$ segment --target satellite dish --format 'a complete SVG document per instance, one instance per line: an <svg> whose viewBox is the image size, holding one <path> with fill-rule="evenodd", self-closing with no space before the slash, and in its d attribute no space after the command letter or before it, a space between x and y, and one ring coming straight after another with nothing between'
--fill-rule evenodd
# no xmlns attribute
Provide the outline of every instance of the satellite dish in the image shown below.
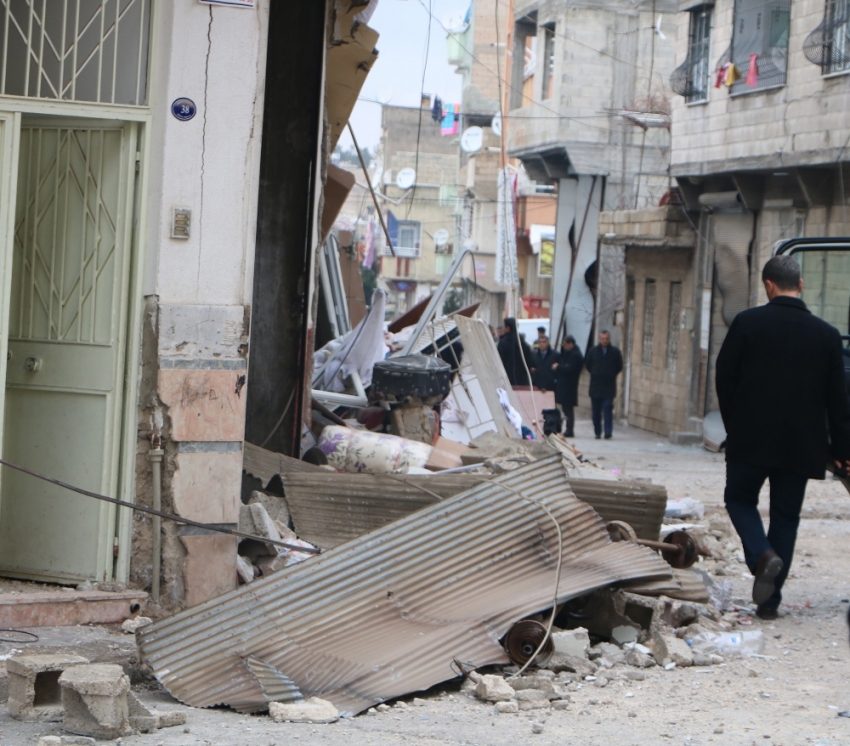
<svg viewBox="0 0 850 746"><path fill-rule="evenodd" d="M438 229L434 234L433 238L437 247L441 247L445 245L448 241L449 237L449 232L445 229Z"/></svg>
<svg viewBox="0 0 850 746"><path fill-rule="evenodd" d="M407 167L408 168L401 169L397 175L396 180L396 185L399 189L406 190L411 188L416 182L416 172L413 168Z"/></svg>
<svg viewBox="0 0 850 746"><path fill-rule="evenodd" d="M497 136L501 137L502 133L502 120L501 113L497 113L493 118L491 125L492 132Z"/></svg>
<svg viewBox="0 0 850 746"><path fill-rule="evenodd" d="M481 127L473 126L466 129L461 136L461 147L463 151L471 153L480 150L483 144L483 131Z"/></svg>
<svg viewBox="0 0 850 746"><path fill-rule="evenodd" d="M383 169L379 167L375 171L370 181L372 188L379 188L383 174Z"/></svg>

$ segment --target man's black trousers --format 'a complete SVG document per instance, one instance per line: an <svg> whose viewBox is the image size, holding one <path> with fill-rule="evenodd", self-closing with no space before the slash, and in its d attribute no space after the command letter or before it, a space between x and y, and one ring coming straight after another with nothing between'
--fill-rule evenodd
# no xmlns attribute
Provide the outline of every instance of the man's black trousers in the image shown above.
<svg viewBox="0 0 850 746"><path fill-rule="evenodd" d="M727 478L724 499L728 514L743 543L746 564L754 574L760 558L765 551L773 549L783 561L784 568L775 581L776 592L763 606L776 609L781 601L781 589L787 577L792 561L802 505L805 493L807 478L786 470L755 467L736 462L727 462ZM770 482L770 518L769 529L766 534L758 508L759 493L766 479Z"/></svg>

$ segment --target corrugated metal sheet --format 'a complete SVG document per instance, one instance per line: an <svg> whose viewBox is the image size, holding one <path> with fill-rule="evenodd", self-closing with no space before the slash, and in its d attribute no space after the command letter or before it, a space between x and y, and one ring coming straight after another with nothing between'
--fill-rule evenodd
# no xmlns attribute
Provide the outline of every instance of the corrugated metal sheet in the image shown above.
<svg viewBox="0 0 850 746"><path fill-rule="evenodd" d="M275 476L285 472L291 472L296 471L314 473L322 471L319 467L284 455L267 450L245 441L243 452L243 469L248 473L260 479L265 487Z"/></svg>
<svg viewBox="0 0 850 746"><path fill-rule="evenodd" d="M321 555L142 629L138 638L141 654L165 688L180 701L196 706L228 705L245 712L265 709L271 697L245 660L251 655L296 685L301 695L328 698L345 714L354 714L384 700L425 688L454 677L454 658L477 666L508 662L499 640L516 620L551 607L559 545L556 525L542 509L548 509L563 533L563 556L558 601L581 595L590 589L632 579L670 577L670 567L652 551L623 541L613 545L595 512L564 489L564 466L558 456L529 465L419 511Z"/></svg>
<svg viewBox="0 0 850 746"><path fill-rule="evenodd" d="M668 581L662 580L644 580L629 584L626 589L636 594L655 597L664 595L674 599L703 603L707 603L710 599L708 589L696 573L688 569L672 569L672 579Z"/></svg>
<svg viewBox="0 0 850 746"><path fill-rule="evenodd" d="M288 472L281 475L285 494L296 532L303 539L323 549L328 549L367 533L424 507L473 487L486 477L479 475L401 475L381 476L362 474L349 474ZM650 484L573 478L563 484L565 489L572 488L575 496L591 505L606 523L613 520L625 521L631 525L639 538L658 540L667 500L665 487Z"/></svg>

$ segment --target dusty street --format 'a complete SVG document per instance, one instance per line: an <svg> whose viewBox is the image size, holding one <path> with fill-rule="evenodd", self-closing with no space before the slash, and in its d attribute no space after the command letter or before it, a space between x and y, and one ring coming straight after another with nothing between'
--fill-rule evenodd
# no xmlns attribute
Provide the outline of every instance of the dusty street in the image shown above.
<svg viewBox="0 0 850 746"><path fill-rule="evenodd" d="M610 679L604 688L591 680L574 685L569 706L563 711L548 710L498 715L493 706L461 694L459 681L420 695L426 702L392 707L387 713L366 714L328 726L277 724L265 716L246 716L227 710L199 710L181 707L163 692L141 690L140 699L162 710L181 709L188 713L188 725L120 739L126 745L189 746L195 744L268 746L289 743L358 745L393 743L450 744L515 744L636 745L664 743L695 744L850 744L850 720L837 714L850 708L848 632L844 617L850 596L848 545L850 498L839 483L832 481L810 483L795 564L788 584L783 618L768 624L757 619L741 629L763 629L767 642L762 657L729 657L720 665L670 670L616 666L605 674ZM722 509L723 458L697 447L679 447L637 430L616 429L613 441L594 441L589 422L580 422L578 444L592 459L629 477L648 478L668 486L670 497L693 497L704 502L709 516ZM32 725L13 721L4 711L0 719L0 745L35 744L40 735L60 733L57 724ZM733 561L726 577L732 581L735 600L747 603L751 584L745 565ZM533 723L543 723L542 733L532 734Z"/></svg>

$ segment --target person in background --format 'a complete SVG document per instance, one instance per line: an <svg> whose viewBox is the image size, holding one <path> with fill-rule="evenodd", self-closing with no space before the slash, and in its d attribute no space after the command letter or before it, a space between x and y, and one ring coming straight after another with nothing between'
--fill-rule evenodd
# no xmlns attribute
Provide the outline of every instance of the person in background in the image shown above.
<svg viewBox="0 0 850 746"><path fill-rule="evenodd" d="M531 384L526 368L530 371L532 364L532 353L527 343L521 339L517 329L516 318L508 317L505 321L502 334L499 340L497 348L511 386L530 386Z"/></svg>
<svg viewBox="0 0 850 746"><path fill-rule="evenodd" d="M541 339L546 336L546 327L541 326L537 328L537 338L532 345L532 350L535 351L539 348L539 344Z"/></svg>
<svg viewBox="0 0 850 746"><path fill-rule="evenodd" d="M584 362L584 358L573 336L567 335L562 342L561 350L551 367L556 379L554 391L557 405L563 412L566 422L565 436L574 438L574 428L575 422L574 409L578 401L578 384Z"/></svg>
<svg viewBox="0 0 850 746"><path fill-rule="evenodd" d="M742 541L746 563L754 577L752 595L760 619L776 619L782 598L781 590L790 570L807 479L824 479L828 459L843 473L850 464L850 408L846 391L841 336L837 329L812 314L800 297L803 288L800 267L792 256L774 256L763 266L762 279L769 303L740 312L734 319L726 335L716 362L716 388L723 422L727 432L725 507ZM766 534L758 508L760 490L767 479L770 484L770 525Z"/></svg>
<svg viewBox="0 0 850 746"><path fill-rule="evenodd" d="M623 359L620 350L611 344L610 331L604 330L599 333L599 344L589 351L585 360L585 364L591 376L589 390L592 406L592 417L596 439L601 438L603 431L603 416L604 418L604 438L611 439L613 429L613 402L616 395L616 378L623 368Z"/></svg>
<svg viewBox="0 0 850 746"><path fill-rule="evenodd" d="M534 386L544 391L553 391L555 387L555 375L553 369L556 358L555 352L551 349L548 337L544 336L538 338L538 346L537 351L532 353L532 379Z"/></svg>

